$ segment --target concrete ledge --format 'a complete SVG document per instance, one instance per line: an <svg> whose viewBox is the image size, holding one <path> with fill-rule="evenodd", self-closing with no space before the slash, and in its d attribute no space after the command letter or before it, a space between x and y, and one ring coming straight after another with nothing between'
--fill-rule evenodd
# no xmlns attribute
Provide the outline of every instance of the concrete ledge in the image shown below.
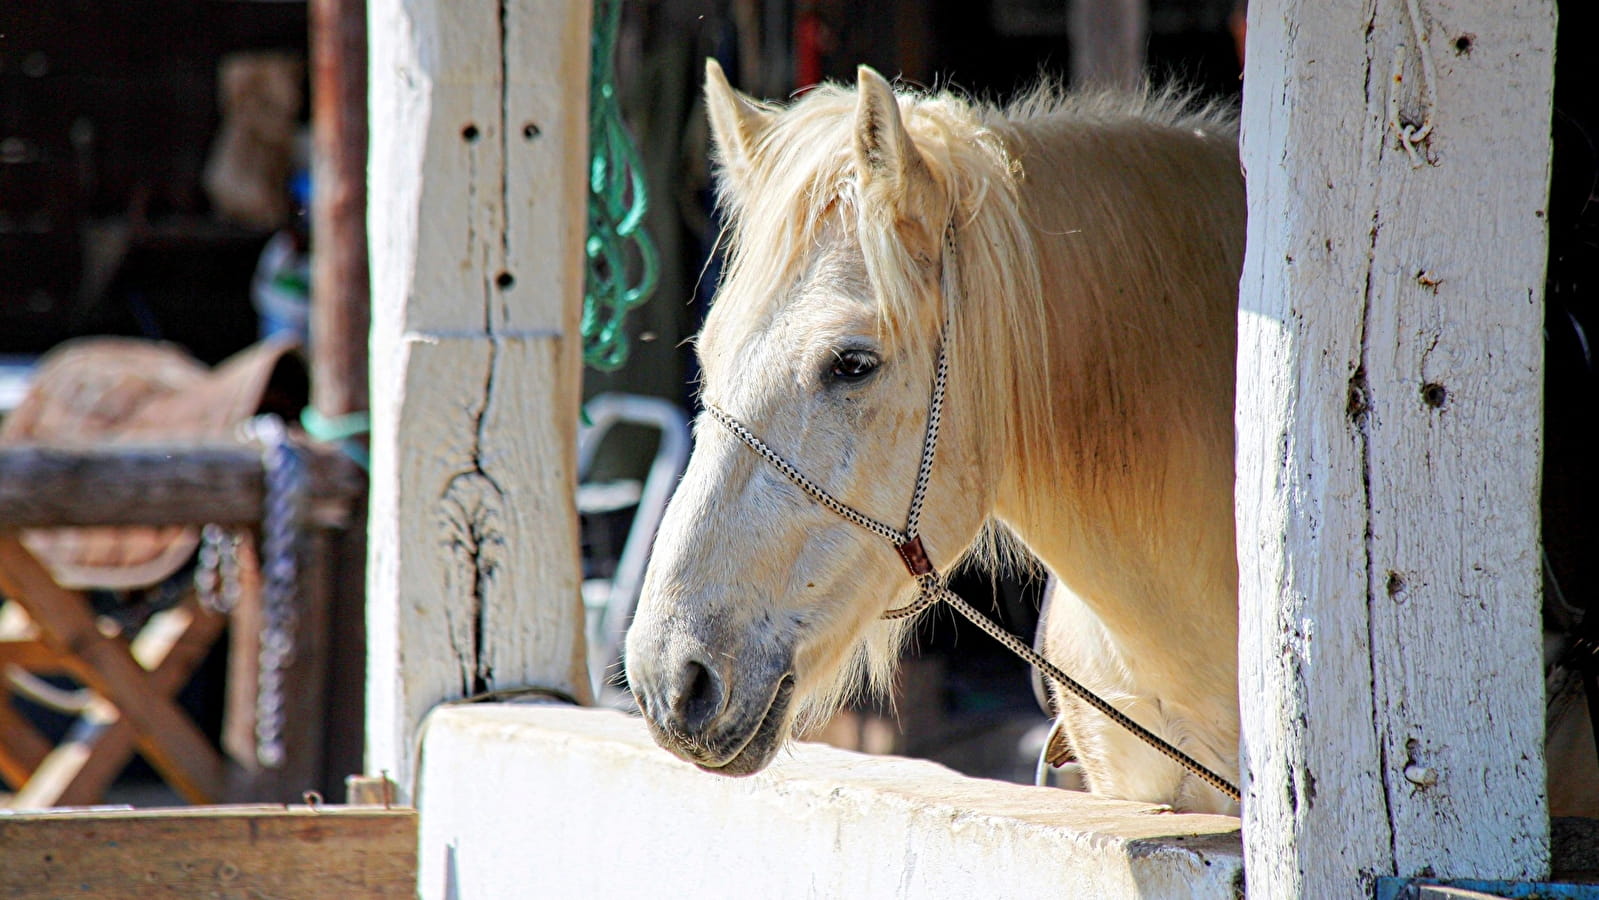
<svg viewBox="0 0 1599 900"><path fill-rule="evenodd" d="M571 897L578 898L826 898L841 897L1241 898L1242 854L1236 818L1172 814L1150 806L964 777L933 763L890 757L874 757L802 743L760 775L736 780L705 774L656 748L638 721L611 711L545 706L485 705L438 710L426 728L421 766L420 896L427 898Z"/></svg>

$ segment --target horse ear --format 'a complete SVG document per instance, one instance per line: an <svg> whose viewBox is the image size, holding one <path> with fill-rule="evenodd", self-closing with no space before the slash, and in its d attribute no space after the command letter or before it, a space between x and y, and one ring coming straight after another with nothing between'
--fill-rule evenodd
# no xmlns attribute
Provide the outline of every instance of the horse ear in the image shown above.
<svg viewBox="0 0 1599 900"><path fill-rule="evenodd" d="M903 237L916 255L929 258L935 255L941 229L934 222L939 217L937 184L902 121L898 102L889 83L875 70L863 65L858 68L858 96L855 127L855 148L862 196L872 198L868 204L891 210Z"/></svg>
<svg viewBox="0 0 1599 900"><path fill-rule="evenodd" d="M776 115L754 100L732 88L718 62L712 57L706 61L705 97L709 122L719 164L723 175L736 185L741 183L753 160L755 146Z"/></svg>

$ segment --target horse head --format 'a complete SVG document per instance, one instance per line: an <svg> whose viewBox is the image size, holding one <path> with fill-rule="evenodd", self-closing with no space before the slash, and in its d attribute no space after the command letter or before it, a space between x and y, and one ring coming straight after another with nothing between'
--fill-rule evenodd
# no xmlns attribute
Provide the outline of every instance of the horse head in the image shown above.
<svg viewBox="0 0 1599 900"><path fill-rule="evenodd" d="M821 88L784 110L735 93L713 61L707 65L706 97L731 241L728 272L698 341L704 404L728 416L721 424L702 413L691 462L662 523L626 651L628 679L654 736L664 747L707 770L739 776L763 769L799 722L826 715L865 675L883 681L906 629L879 617L914 594L917 585L891 543L826 507L796 482L804 478L868 518L902 529L918 474L939 355L962 332L958 323L945 336L959 282L948 231L962 213L962 188L948 161L952 143L932 116L919 116L916 100L898 97L881 75L862 67L856 89ZM951 350L950 392L920 518L922 545L935 565L944 569L974 543L990 513L996 478L981 445L987 436L960 388L974 381L958 364L977 353ZM795 471L789 475L741 441L730 423L741 424Z"/></svg>

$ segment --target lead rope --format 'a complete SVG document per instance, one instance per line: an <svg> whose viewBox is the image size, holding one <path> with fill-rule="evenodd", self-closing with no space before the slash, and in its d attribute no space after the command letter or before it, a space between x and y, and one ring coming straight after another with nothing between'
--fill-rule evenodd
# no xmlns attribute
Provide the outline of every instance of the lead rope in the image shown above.
<svg viewBox="0 0 1599 900"><path fill-rule="evenodd" d="M1235 802L1242 802L1238 788L1179 749L1140 725L1054 665L1030 647L989 619L962 598L940 585L933 588L938 598L953 607L974 624L1082 700L1152 747L1173 760Z"/></svg>
<svg viewBox="0 0 1599 900"><path fill-rule="evenodd" d="M995 639L1090 706L1237 803L1242 801L1238 788L1172 744L1142 726L1064 672L943 585L941 578L927 555L918 532L921 509L933 464L947 379L946 341L948 326L940 336L940 348L920 463L904 530L898 530L860 512L833 497L765 443L737 419L715 405L706 404L706 412L824 507L890 542L917 583L918 597L904 606L883 612L881 619L894 620L912 617L942 600ZM945 233L946 261L943 280L946 297L958 286L953 226Z"/></svg>

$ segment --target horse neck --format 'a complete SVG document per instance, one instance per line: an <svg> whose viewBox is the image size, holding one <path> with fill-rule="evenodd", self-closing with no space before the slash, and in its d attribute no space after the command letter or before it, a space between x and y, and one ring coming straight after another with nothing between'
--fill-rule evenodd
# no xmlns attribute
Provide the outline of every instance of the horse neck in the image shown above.
<svg viewBox="0 0 1599 900"><path fill-rule="evenodd" d="M1044 453L1013 453L999 485L997 515L1115 630L1147 630L1147 617L1175 601L1230 605L1236 583L1232 527L1232 411L1236 286L1242 255L1244 201L1235 153L1226 141L1132 119L1086 123L1047 118L1015 125L1014 140L1026 177L1021 195L1035 244L1048 323L1017 358L1038 361L1015 373L1011 415L1040 417L1049 446ZM1010 433L1028 434L1021 422Z"/></svg>

